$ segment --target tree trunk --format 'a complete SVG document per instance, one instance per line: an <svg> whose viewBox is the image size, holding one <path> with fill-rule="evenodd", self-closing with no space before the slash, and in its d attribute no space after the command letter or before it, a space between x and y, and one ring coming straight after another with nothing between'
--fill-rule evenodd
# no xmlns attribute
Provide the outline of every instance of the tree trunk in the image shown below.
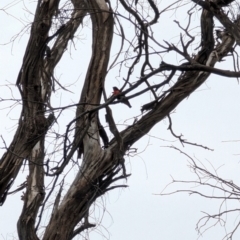
<svg viewBox="0 0 240 240"><path fill-rule="evenodd" d="M88 222L88 213L91 206L98 197L117 187L126 187L126 185L110 185L118 180L127 178L124 162L124 156L131 146L144 136L159 122L169 115L179 104L204 83L211 73L232 77L240 77L239 71L232 72L214 68L215 63L220 61L231 52L234 44L240 38L235 31L237 25L230 21L227 15L220 9L233 1L193 1L203 8L201 19L201 48L195 56L190 56L188 48L194 40L187 29L181 28L190 39L186 44L180 34L182 50L171 44L166 42L167 47L157 44L163 52L174 51L182 56L186 62L179 66L162 62L159 67L152 68L149 49L154 49L149 42L158 43L149 33L152 25L156 24L160 16L160 12L152 0L147 1L154 17L150 21L146 20L152 16L143 17L131 3L124 0L120 0L121 6L128 14L128 22L134 25L137 41L137 46L128 40L121 25L122 43L126 41L136 54L124 80L123 88L129 86L126 91L120 91L118 96L113 96L107 99L105 91L105 82L114 32L114 25L118 20L119 13L117 7L112 10L111 3L104 0L71 0L73 8L68 20L60 24L53 35L49 37L49 32L52 27L52 22L65 8L59 8L59 0L45 0L38 2L30 37L17 81L17 85L22 96L23 106L18 128L12 142L0 161L0 204L4 203L11 185L17 176L24 160L29 162L29 175L26 182L26 192L23 197L24 202L22 212L18 222L18 232L20 240L33 239L39 239L37 232L45 205L65 168L77 153L82 162L78 172L62 200L61 196L63 180L53 207L52 215L44 233L42 239L47 240L69 240L86 229L96 226ZM45 153L44 144L46 140L46 134L55 121L54 108L51 107L50 99L54 83L54 69L63 55L66 48L88 13L92 23L92 54L79 102L76 106L76 117L68 125L63 141L63 157L49 173L49 162L45 160ZM130 98L137 97L150 90L155 100L142 106L142 111L148 111L123 131L119 132L110 107L113 102L123 97L127 99L126 95L134 90L138 93L131 94ZM102 125L99 113L101 109L106 109L106 117L110 130L114 137L108 143L108 137ZM167 71L172 71L163 82L151 85L148 80L160 73L164 72L165 76ZM214 38L214 17L218 18L226 30L219 31L217 44ZM54 185L46 198L44 179L45 175L54 177ZM139 73L140 79L135 82L131 80L132 73L140 61L142 65ZM177 70L182 72L173 85L169 85ZM163 86L169 88L157 96L156 91ZM48 45L50 41L55 41L51 50ZM138 89L146 83L145 89ZM101 147L101 138L104 143L104 148ZM127 62L126 58L120 65ZM39 215L39 222L35 222ZM71 140L72 130L74 135Z"/></svg>

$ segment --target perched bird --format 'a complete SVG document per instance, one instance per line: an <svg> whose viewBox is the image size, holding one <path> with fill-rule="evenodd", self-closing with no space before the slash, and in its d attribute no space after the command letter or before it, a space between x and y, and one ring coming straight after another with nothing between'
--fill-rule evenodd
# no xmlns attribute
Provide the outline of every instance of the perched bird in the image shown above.
<svg viewBox="0 0 240 240"><path fill-rule="evenodd" d="M128 106L130 109L132 107L130 103L127 98L123 95L119 96L117 98L117 99ZM113 87L113 95L116 96L118 95L122 93L121 92L117 87Z"/></svg>

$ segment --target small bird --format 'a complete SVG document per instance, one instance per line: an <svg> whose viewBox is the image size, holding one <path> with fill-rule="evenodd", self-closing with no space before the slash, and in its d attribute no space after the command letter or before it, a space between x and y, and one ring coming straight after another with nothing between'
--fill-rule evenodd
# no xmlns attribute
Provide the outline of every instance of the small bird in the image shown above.
<svg viewBox="0 0 240 240"><path fill-rule="evenodd" d="M120 96L116 98L118 99L118 100L125 104L130 108L132 107L130 103L127 98L123 95ZM120 94L121 94L121 92L117 87L113 87L113 95L116 96Z"/></svg>

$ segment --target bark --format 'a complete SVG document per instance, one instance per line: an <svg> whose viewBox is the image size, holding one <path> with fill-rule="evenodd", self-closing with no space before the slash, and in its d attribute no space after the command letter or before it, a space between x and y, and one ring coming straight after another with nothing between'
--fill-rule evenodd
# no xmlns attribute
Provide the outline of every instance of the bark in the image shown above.
<svg viewBox="0 0 240 240"><path fill-rule="evenodd" d="M62 185L55 201L51 217L43 236L43 240L62 240L71 239L84 230L96 226L88 222L88 214L90 206L98 197L115 188L124 186L112 186L111 184L120 179L127 178L124 162L124 156L131 146L144 136L159 122L171 113L179 104L204 83L212 72L223 76L238 77L240 72L231 72L214 68L215 63L222 60L232 49L234 44L238 39L238 33L234 33L231 23L226 21L227 16L221 8L232 1L214 1L215 6L206 1L192 1L203 7L201 19L201 50L192 58L188 53L188 47L193 40L186 44L182 43L182 51L173 45L169 44L165 51L175 51L183 56L187 62L179 66L162 62L159 68L154 69L150 64L149 45L149 27L157 22L160 14L154 2L149 0L149 4L155 14L147 24L140 14L126 1L120 0L121 5L136 21L136 33L138 45L135 49L137 53L136 57L129 69L124 86L129 85L128 89L122 92L119 96L126 94L146 83L146 88L130 96L136 97L149 90L153 93L154 101L145 104L141 109L149 111L122 132L118 131L110 106L117 97L107 99L104 91L105 79L107 72L114 29L114 14L110 2L106 3L105 0L94 0L84 1L72 0L73 10L67 22L59 27L53 35L49 36L53 17L58 15L59 7L59 0L47 0L38 2L30 37L17 82L23 101L22 113L19 119L19 126L12 142L0 162L0 199L3 205L11 185L18 173L24 159L28 160L29 168L26 191L23 197L23 208L18 223L18 229L19 239L38 239L36 221L40 207L47 200L45 194L44 175L54 176L56 181L75 154L77 150L82 162L79 171L62 200L61 197ZM43 168L48 166L44 159L44 144L47 131L54 122L54 110L51 106L50 99L55 80L53 72L57 64L63 55L68 43L72 38L87 14L89 14L92 22L92 54L78 105L76 111L76 117L68 124L63 145L63 162L53 169L53 173L45 172ZM106 109L106 115L110 130L114 136L109 144L98 115L99 109ZM216 45L214 37L214 16L221 20L226 29L219 35L220 43ZM158 84L150 85L148 81L153 75L170 70L171 73L166 80ZM155 92L160 86L167 86L177 71L182 73L173 86L159 96ZM143 61L140 80L134 83L130 83L131 74L139 61ZM69 135L73 126L75 126L75 133L73 141L68 145ZM52 40L56 41L51 49L46 45ZM101 140L102 136L105 148L101 148ZM123 39L125 34L121 28ZM105 102L101 104L102 97ZM81 227L76 227L81 223ZM151 71L147 70L148 66Z"/></svg>
<svg viewBox="0 0 240 240"><path fill-rule="evenodd" d="M4 154L0 162L0 187L0 196L4 195L5 189L9 182L15 179L22 164L23 160L29 157L33 148L40 140L44 141L45 134L53 122L54 117L52 113L47 117L43 116L46 108L46 103L50 100L44 99L41 79L43 62L46 45L48 41L48 32L51 26L53 13L57 10L59 1L55 0L50 2L46 1L41 4L39 2L37 7L29 41L26 50L21 69L18 76L17 83L20 92L22 96L23 104L21 116L19 118L19 125L13 140L10 146Z"/></svg>
<svg viewBox="0 0 240 240"><path fill-rule="evenodd" d="M210 74L209 72L192 71L182 75L166 96L157 103L156 107L136 123L120 133L120 139L114 138L110 143L110 147L105 150L100 149L99 140L97 118L97 113L80 118L77 123L77 135L87 126L88 132L83 139L83 147L84 151L81 169L57 210L52 217L46 231L44 239L60 239L70 239L74 231L74 226L83 219L89 208L96 198L105 192L115 174L114 169L123 162L123 156L127 149L143 136L158 122L167 116L181 101L187 97L194 91L207 79ZM86 78L80 101L80 103L86 103L94 104L99 103L102 89L104 76L106 69L106 60L103 66L99 60L107 57L102 49L111 44L104 42L104 41L111 38L106 34L105 30L100 28L101 30L95 34L99 39L103 39L103 44L102 46L100 41L96 42L94 37L93 46L93 53L89 69ZM213 23L210 18L210 26L203 25L203 36L206 37L203 47L196 59L201 55L202 63L207 62L207 66L213 67L215 63L220 59L216 56L224 57L231 49L234 43L234 38L226 34L223 38L221 43L213 52L213 37L209 32L213 27ZM91 105L80 105L77 111L77 117L87 111L95 108ZM93 27L98 22L94 17L104 18L100 14L92 15ZM100 22L102 26L106 26L110 36L112 33L112 25L110 28ZM207 46L208 50L204 58L201 53ZM85 123L91 120L90 127ZM208 17L212 18L211 13ZM206 10L203 10L204 16ZM144 82L143 78L140 82Z"/></svg>
<svg viewBox="0 0 240 240"><path fill-rule="evenodd" d="M31 155L29 157L29 175L27 183L27 191L24 197L24 204L22 212L18 222L18 231L20 239L38 239L36 234L35 223L37 214L40 207L44 199L45 194L44 185L44 138L43 138L33 147ZM61 58L66 48L68 43L71 39L81 23L86 13L86 7L83 1L74 2L75 10L74 10L70 19L66 24L61 26L55 35L57 39L53 47L50 51L49 56L43 59L41 65L43 73L39 75L41 86L41 96L43 101L51 108L50 101L51 92L54 79L53 72L55 67ZM41 13L45 9L43 4L36 13L36 16ZM58 2L54 2L55 6L53 13L58 8ZM43 12L46 14L42 18L43 20L46 16L47 12ZM41 110L44 112L47 109L45 108ZM51 39L54 37L52 35Z"/></svg>
<svg viewBox="0 0 240 240"><path fill-rule="evenodd" d="M108 178L103 180L109 167L113 169L112 156L112 152L108 150L102 151L100 144L98 125L98 112L91 114L86 114L79 118L76 123L75 146L83 145L84 152L84 156L81 168L73 183L64 197L58 208L52 216L43 238L44 240L63 239L71 239L74 234L74 228L84 217L87 213L89 208L96 198L102 194L102 190L106 189L111 182ZM110 12L110 10L105 1L92 1L89 1L88 9L94 9L90 11L92 23L93 32L92 55L81 96L79 103L88 103L79 106L77 110L77 118L82 114L94 108L93 104L100 104L109 57L113 32L113 16ZM110 171L110 179L117 173ZM67 157L68 160L72 157L72 151ZM85 135L80 133L85 131ZM85 129L87 129L87 135L86 133Z"/></svg>
<svg viewBox="0 0 240 240"><path fill-rule="evenodd" d="M42 140L37 143L32 150L32 154L29 157L30 164L29 165L29 175L27 181L27 190L23 197L24 204L21 215L18 222L18 233L20 239L38 239L35 229L35 222L39 208L42 203L45 196L44 181L44 170L43 166L44 154L44 141Z"/></svg>
<svg viewBox="0 0 240 240"><path fill-rule="evenodd" d="M222 7L226 6L231 3L235 1L233 0L226 0L224 1L218 0L211 2L210 0L209 2L207 1L191 0L195 3L201 6L215 16L224 27L234 38L238 45L240 44L240 39L239 22L239 18L236 19L236 22L231 21L227 15L222 9Z"/></svg>

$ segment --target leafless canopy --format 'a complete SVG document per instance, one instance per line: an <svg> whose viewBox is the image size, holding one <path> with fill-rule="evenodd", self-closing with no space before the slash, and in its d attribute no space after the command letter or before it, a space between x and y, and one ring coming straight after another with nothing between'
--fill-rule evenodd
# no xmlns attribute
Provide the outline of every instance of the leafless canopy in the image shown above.
<svg viewBox="0 0 240 240"><path fill-rule="evenodd" d="M62 3L58 0L38 0L31 28L30 36L16 82L21 96L22 110L16 132L11 143L5 146L5 152L0 161L0 203L4 204L11 187L24 163L28 162L29 172L27 180L19 189L25 189L22 212L17 224L19 239L40 239L49 240L72 239L84 230L96 226L88 221L89 209L96 199L114 188L127 186L115 183L130 176L125 169L124 158L131 146L144 136L159 122L168 116L171 124L170 114L178 104L202 85L212 73L231 78L240 77L235 46L240 44L239 18L235 10L238 2L231 0L215 0L211 1L191 0L187 4L189 11L185 13L189 23L183 27L181 22L175 21L179 29L178 44L161 39L155 34L165 27L158 23L168 11L176 11L186 5L184 1L177 1L164 8L152 0L141 1L121 0L112 1L98 0L73 0ZM90 18L92 26L92 48L91 57L81 92L76 92L81 97L77 104L55 108L51 106L51 94L57 85L66 90L54 75L54 70L64 53L66 48L76 36L77 31L85 26L84 22L85 18ZM112 105L136 98L140 98L147 92L151 94L152 100L144 104L141 109L142 113L132 124L122 131L118 130L111 109ZM61 157L57 159L48 159L45 144L49 133L61 118L61 113L74 105L76 109L76 115L67 125L64 136L56 135L56 141L61 139ZM112 71L121 72L122 76L121 93L108 98L105 88L106 75ZM54 202L50 219L41 236L38 231L44 209L53 191L59 190ZM75 178L68 188L64 185L64 173L71 163L81 162ZM201 13L199 28L200 38L191 34L192 17L199 9ZM234 59L233 70L214 68L215 64L229 56ZM113 38L121 36L121 45L118 53L113 60L110 55ZM162 62L163 55L173 53L181 58L181 64ZM134 36L131 40L126 33L122 24L125 20L134 30ZM46 187L44 181L47 177L53 179L51 189L46 195ZM99 118L99 111L105 112L106 119ZM217 21L221 27L216 29L213 21ZM109 127L109 131L104 128L105 119ZM112 133L112 139L107 138ZM180 138L183 144L188 144ZM63 195L63 189L67 190Z"/></svg>

